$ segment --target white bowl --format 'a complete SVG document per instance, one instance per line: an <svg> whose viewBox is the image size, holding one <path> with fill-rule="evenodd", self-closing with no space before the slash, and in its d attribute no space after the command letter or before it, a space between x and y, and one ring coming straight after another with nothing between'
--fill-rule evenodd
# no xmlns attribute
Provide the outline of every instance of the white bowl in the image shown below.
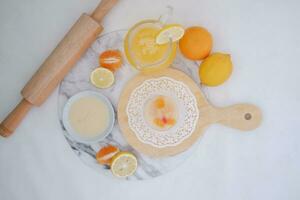
<svg viewBox="0 0 300 200"><path fill-rule="evenodd" d="M115 115L113 107L111 103L108 99L108 98L101 94L93 91L86 91L78 93L70 98L67 102L63 110L63 114L62 119L64 127L72 138L79 142L91 144L89 143L95 143L100 141L104 139L112 130L114 125L115 119ZM95 97L101 101L106 104L109 110L109 118L110 116L109 124L107 128L104 132L99 133L98 136L91 138L85 138L80 136L80 134L75 131L72 127L69 121L69 115L70 109L72 104L81 98L85 97L86 97L90 96Z"/></svg>

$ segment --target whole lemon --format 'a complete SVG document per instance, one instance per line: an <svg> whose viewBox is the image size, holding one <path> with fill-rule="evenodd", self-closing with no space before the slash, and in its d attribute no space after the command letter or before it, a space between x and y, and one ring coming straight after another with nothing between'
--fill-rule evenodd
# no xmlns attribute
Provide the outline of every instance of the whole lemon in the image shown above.
<svg viewBox="0 0 300 200"><path fill-rule="evenodd" d="M199 76L202 83L209 86L217 86L225 82L230 76L232 72L232 65L231 58L229 54L217 53L213 53L202 62L199 69Z"/></svg>
<svg viewBox="0 0 300 200"><path fill-rule="evenodd" d="M193 60L201 60L207 57L210 53L212 48L213 42L212 36L211 35L205 28L201 27L193 26L195 27L190 27L185 30L184 36L180 39L179 43L179 47L181 51L182 54L187 58Z"/></svg>

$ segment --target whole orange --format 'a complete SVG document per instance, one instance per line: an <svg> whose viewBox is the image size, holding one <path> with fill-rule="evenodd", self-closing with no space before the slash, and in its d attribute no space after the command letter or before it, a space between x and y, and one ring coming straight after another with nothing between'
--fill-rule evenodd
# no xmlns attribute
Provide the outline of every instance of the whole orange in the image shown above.
<svg viewBox="0 0 300 200"><path fill-rule="evenodd" d="M185 30L185 32L184 36L180 39L179 44L180 49L182 54L187 58L193 60L201 60L205 58L210 54L212 47L213 42L211 34L204 28L202 27L198 27L194 26L196 27L190 27Z"/></svg>

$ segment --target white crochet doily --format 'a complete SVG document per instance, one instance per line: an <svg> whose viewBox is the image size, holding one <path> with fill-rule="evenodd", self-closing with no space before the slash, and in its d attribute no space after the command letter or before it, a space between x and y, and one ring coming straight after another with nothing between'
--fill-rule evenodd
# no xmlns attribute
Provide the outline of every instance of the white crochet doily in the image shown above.
<svg viewBox="0 0 300 200"><path fill-rule="evenodd" d="M158 148L162 148L177 145L190 136L194 132L199 116L199 111L197 105L197 101L195 97L188 87L182 82L180 82L168 77L158 77L160 78L149 79L145 81L138 87L134 89L130 96L127 107L128 122L131 129L140 141ZM146 102L154 97L160 95L167 96L173 98L178 107L179 115L178 120L175 126L165 131L161 131L153 128L145 121L144 112Z"/></svg>

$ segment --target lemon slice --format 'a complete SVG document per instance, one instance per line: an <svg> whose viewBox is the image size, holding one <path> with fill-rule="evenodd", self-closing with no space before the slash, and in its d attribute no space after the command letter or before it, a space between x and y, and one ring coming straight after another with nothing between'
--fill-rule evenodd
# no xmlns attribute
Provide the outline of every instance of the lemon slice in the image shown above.
<svg viewBox="0 0 300 200"><path fill-rule="evenodd" d="M171 40L173 42L175 42L182 38L184 34L184 29L181 25L177 24L171 24L166 26L160 30L156 37L156 43L159 44L165 44L169 42Z"/></svg>
<svg viewBox="0 0 300 200"><path fill-rule="evenodd" d="M96 68L91 74L90 78L91 82L95 87L102 88L107 88L111 86L114 82L114 74L109 70L105 68Z"/></svg>
<svg viewBox="0 0 300 200"><path fill-rule="evenodd" d="M127 177L131 175L136 171L137 167L137 160L135 156L132 153L128 152L118 152L112 159L111 168L112 174L118 177L123 177L121 178Z"/></svg>

